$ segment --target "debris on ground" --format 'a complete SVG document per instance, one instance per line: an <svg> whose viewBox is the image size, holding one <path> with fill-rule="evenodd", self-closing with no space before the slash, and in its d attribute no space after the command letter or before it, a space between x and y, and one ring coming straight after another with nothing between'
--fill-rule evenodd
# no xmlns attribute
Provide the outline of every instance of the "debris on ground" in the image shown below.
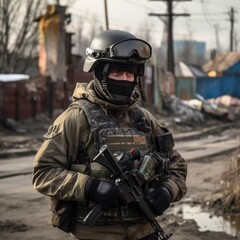
<svg viewBox="0 0 240 240"><path fill-rule="evenodd" d="M240 146L239 144L239 148L233 153L229 162L229 167L223 174L220 182L219 183L219 189L214 193L210 196L209 196L205 199L209 207L213 207L218 211L222 211L223 213L234 214L240 214L240 184L239 186L240 178Z"/></svg>
<svg viewBox="0 0 240 240"><path fill-rule="evenodd" d="M9 149L14 149L12 148L19 149L28 148L35 149L39 147L43 140L43 135L47 130L52 121L52 119L47 116L48 115L42 114L35 118L19 122L12 120L5 121L12 124L8 125L4 124L0 125L0 150Z"/></svg>
<svg viewBox="0 0 240 240"><path fill-rule="evenodd" d="M225 95L223 99L228 99L228 102L231 102L232 104L228 103L229 105L225 104L219 100L214 103L213 99L209 100L204 99L200 94L196 94L196 98L188 100L182 100L178 98L174 95L165 95L163 98L163 108L171 112L176 115L175 120L176 124L187 125L191 126L194 125L198 125L202 126L210 123L211 121L216 120L224 122L229 121L238 121L240 118L240 104L239 106L240 99L233 98L229 99Z"/></svg>

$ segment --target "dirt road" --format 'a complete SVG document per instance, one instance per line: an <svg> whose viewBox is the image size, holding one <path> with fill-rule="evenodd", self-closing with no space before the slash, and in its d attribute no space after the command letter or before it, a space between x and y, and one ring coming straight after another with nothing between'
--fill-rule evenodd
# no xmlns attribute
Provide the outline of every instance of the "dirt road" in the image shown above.
<svg viewBox="0 0 240 240"><path fill-rule="evenodd" d="M51 226L50 220L49 199L41 195L33 190L31 182L31 173L25 175L15 176L0 179L0 239L7 240L51 240L68 239L68 235ZM231 236L235 233L226 234L227 230L224 232L216 232L212 230L201 232L195 221L190 219L188 215L194 215L193 210L199 207L203 198L212 194L219 186L222 174L228 168L228 161L230 154L229 152L217 156L188 162L188 176L187 181L188 189L188 193L180 203L172 204L171 208L159 219L160 223L164 230L168 233L173 232L172 240L202 240L206 239L217 240L227 240L240 239L239 232L237 236ZM202 218L206 225L212 225L211 221L202 215ZM33 155L24 160L32 164ZM17 168L17 164L12 164L12 168ZM176 145L181 149L181 144ZM205 136L205 139L209 139L209 136ZM182 151L187 149L182 147ZM21 162L21 157L17 159ZM200 209L200 214L204 211ZM236 134L230 135L236 137ZM8 163L11 164L11 158ZM0 172L4 170L3 166ZM205 230L211 228L209 226Z"/></svg>

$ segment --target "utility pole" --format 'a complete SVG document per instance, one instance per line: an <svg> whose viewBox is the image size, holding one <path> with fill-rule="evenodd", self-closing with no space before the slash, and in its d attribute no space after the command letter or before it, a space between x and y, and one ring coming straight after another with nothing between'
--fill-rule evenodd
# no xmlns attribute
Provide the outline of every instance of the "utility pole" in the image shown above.
<svg viewBox="0 0 240 240"><path fill-rule="evenodd" d="M167 17L168 21L167 20L168 38L168 42L167 47L168 45L167 52L167 70L173 74L173 75L175 74L174 63L174 57L173 38L173 18L176 17L180 16L189 17L190 15L191 14L181 13L177 13L179 14L173 13L173 2L175 1L179 2L186 1L192 1L190 0L149 0L152 1L163 1L167 2L167 14L161 14L153 13L149 13L149 16L156 16L161 18L162 17Z"/></svg>
<svg viewBox="0 0 240 240"><path fill-rule="evenodd" d="M230 52L234 51L233 50L233 46L234 32L234 21L235 23L234 14L234 9L235 8L231 7L229 15L230 17L230 26L231 24L230 33Z"/></svg>
<svg viewBox="0 0 240 240"><path fill-rule="evenodd" d="M104 6L105 12L105 16L106 30L109 30L109 24L108 17L108 13L107 0L104 0Z"/></svg>
<svg viewBox="0 0 240 240"><path fill-rule="evenodd" d="M215 24L214 27L215 31L216 45L216 52L220 52L220 48L219 37L219 24Z"/></svg>

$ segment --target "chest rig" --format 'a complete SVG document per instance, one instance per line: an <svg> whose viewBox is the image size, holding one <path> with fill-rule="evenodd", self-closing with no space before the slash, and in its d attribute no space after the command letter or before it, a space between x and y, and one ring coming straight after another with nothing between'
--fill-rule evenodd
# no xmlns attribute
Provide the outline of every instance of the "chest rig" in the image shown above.
<svg viewBox="0 0 240 240"><path fill-rule="evenodd" d="M144 114L140 109L136 108L129 110L130 124L125 124L123 119L120 123L118 119L117 119L115 111L109 111L105 112L99 105L92 103L85 99L81 99L73 103L79 105L84 112L86 116L91 129L92 136L93 140L94 150L93 156L97 154L103 145L107 144L110 149L113 153L119 152L128 151L132 148L138 148L140 151L142 156L147 152L151 150L153 142L152 137L151 128L147 125Z"/></svg>
<svg viewBox="0 0 240 240"><path fill-rule="evenodd" d="M147 124L143 112L137 108L132 109L128 112L129 120L127 124L124 124L124 120L120 121L117 117L115 111L109 111L105 112L99 105L90 102L84 99L80 99L72 104L78 104L85 114L91 129L92 138L93 138L94 151L93 156L96 156L102 146L107 144L114 156L118 156L123 152L136 148L140 151L141 158L147 153L150 151L153 145L151 128ZM102 224L126 221L135 221L140 218L144 218L139 213L136 208L128 207L123 207L120 209L113 209L107 212L98 220L98 224ZM91 161L92 157L90 155L90 164L89 162L90 171L88 174L95 177L108 178L111 174L108 169L105 168L99 164ZM89 211L92 206L88 204L86 209L82 204L79 210L79 216L78 220L80 223ZM135 167L139 166L137 160L135 166Z"/></svg>

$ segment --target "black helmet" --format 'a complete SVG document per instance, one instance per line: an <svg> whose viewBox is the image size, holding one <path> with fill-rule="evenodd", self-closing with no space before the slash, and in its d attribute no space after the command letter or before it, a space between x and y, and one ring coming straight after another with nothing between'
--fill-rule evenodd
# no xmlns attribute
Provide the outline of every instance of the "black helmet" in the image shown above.
<svg viewBox="0 0 240 240"><path fill-rule="evenodd" d="M124 31L116 30L106 30L108 31L103 31L97 34L92 41L90 47L86 49L86 54L87 56L85 60L83 70L86 72L90 72L94 71L94 74L97 81L94 82L95 86L95 90L101 95L103 94L109 101L115 103L120 104L125 103L131 101L126 92L127 96L114 96L108 91L109 89L107 75L109 71L113 66L117 66L124 67L124 69L130 69L134 70L135 79L134 84L139 86L143 100L146 101L146 98L143 89L141 79L144 73L144 65L147 59L151 57L152 50L150 45L143 40L137 38L130 33ZM131 97L134 92L135 85L130 94Z"/></svg>
<svg viewBox="0 0 240 240"><path fill-rule="evenodd" d="M97 65L101 62L117 63L132 64L137 64L141 66L141 70L140 75L143 75L143 70L145 61L151 57L151 46L146 42L142 40L137 38L133 35L127 32L118 30L108 30L99 33L95 36L91 43L90 47L86 49L86 54L87 56L85 60L83 70L86 72L90 72L94 70Z"/></svg>

